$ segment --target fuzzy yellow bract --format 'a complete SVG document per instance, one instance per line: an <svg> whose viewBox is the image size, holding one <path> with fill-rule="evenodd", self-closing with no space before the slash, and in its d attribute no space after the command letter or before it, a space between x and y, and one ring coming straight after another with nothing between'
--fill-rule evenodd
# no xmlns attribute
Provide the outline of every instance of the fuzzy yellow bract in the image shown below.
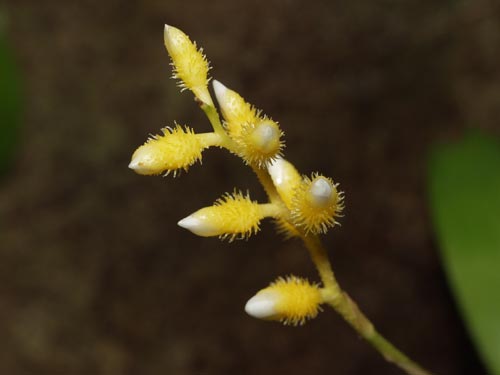
<svg viewBox="0 0 500 375"><path fill-rule="evenodd" d="M336 220L340 215L344 207L342 193L337 190L338 184L334 184L331 179L318 174L313 174L312 179L304 176L300 185L295 190L291 205L292 220L296 226L303 228L306 234L310 232L315 234L326 233L329 228L339 224Z"/></svg>
<svg viewBox="0 0 500 375"><path fill-rule="evenodd" d="M231 137L234 138L239 137L243 129L244 124L256 124L259 120L259 113L252 105L248 103L236 92L226 88L222 97L217 99L218 100L222 114L225 120L226 127Z"/></svg>
<svg viewBox="0 0 500 375"><path fill-rule="evenodd" d="M141 146L134 152L130 166L136 173L144 175L156 175L164 173L176 172L181 169L186 170L198 160L201 160L202 152L205 146L199 136L193 132L192 128L176 125L174 129L166 128L162 129L163 135L152 136L145 144Z"/></svg>
<svg viewBox="0 0 500 375"><path fill-rule="evenodd" d="M182 89L188 89L192 91L197 98L203 102L213 106L213 102L209 93L207 85L209 80L208 76L209 64L201 49L197 49L196 43L192 42L188 36L180 30L171 26L165 25L164 36L164 40L166 48L172 60L172 64L174 68L173 77L180 80L179 84Z"/></svg>
<svg viewBox="0 0 500 375"><path fill-rule="evenodd" d="M279 157L284 146L284 142L281 140L283 133L276 122L267 118L265 118L255 123L245 123L242 128L241 133L233 138L238 146L238 155L243 158L246 163L262 168L264 167Z"/></svg>
<svg viewBox="0 0 500 375"><path fill-rule="evenodd" d="M202 208L191 216L204 219L202 220L212 227L217 229L217 234L223 239L227 239L232 242L235 239L245 239L258 232L260 222L265 215L261 207L256 201L252 201L248 195L244 195L240 192L236 192L232 194L228 194L217 200L213 206Z"/></svg>
<svg viewBox="0 0 500 375"><path fill-rule="evenodd" d="M276 301L273 307L276 314L271 319L280 321L287 325L302 325L309 319L315 318L321 309L322 298L319 287L308 282L308 280L294 276L290 276L286 278L279 278L268 287L258 292L257 295L264 293L269 293L276 296Z"/></svg>

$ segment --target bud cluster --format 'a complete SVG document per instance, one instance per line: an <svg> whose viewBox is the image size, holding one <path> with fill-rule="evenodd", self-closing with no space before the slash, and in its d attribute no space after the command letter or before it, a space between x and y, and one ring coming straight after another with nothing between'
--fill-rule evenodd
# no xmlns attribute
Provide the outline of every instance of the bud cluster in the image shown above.
<svg viewBox="0 0 500 375"><path fill-rule="evenodd" d="M231 241L235 239L246 239L259 231L261 221L268 216L277 222L279 230L289 237L297 236L305 238L322 233L335 226L343 208L343 197L336 184L329 178L317 173L310 177L302 176L292 164L283 158L284 134L278 123L262 113L238 94L218 81L213 79L213 88L222 119L218 115L208 88L210 65L203 53L189 37L180 30L171 26L165 26L164 36L166 48L170 56L173 68L173 78L178 79L182 90L190 90L212 124L213 133L195 133L191 127L177 125L173 128L165 128L162 135L152 136L134 152L129 167L141 175L176 174L201 160L203 149L214 146L225 148L238 156L257 173L269 196L269 202L259 203L250 199L249 195L236 191L232 194L226 194L212 205L202 208L179 221L178 225L201 237L219 237ZM245 308L250 315L260 318L280 321L285 324L298 325L316 316L323 301L320 287L298 277L291 276L286 278L280 278L250 299Z"/></svg>

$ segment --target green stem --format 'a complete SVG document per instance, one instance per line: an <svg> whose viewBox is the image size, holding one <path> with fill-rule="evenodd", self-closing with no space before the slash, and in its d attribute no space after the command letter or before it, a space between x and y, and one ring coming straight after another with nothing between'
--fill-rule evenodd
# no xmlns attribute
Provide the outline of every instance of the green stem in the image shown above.
<svg viewBox="0 0 500 375"><path fill-rule="evenodd" d="M214 132L218 134L222 137L229 139L229 138L221 123L220 118L216 109L213 105L210 105L204 102L199 102L201 108L204 112L209 120L213 128Z"/></svg>
<svg viewBox="0 0 500 375"><path fill-rule="evenodd" d="M342 290L337 281L333 272L327 253L318 237L313 235L303 235L302 238L321 277L324 287L322 290L323 300L327 303L341 315L351 326L355 330L366 340L388 361L393 363L403 369L407 374L414 375L431 375L431 373L423 368L413 361L377 332L373 325L360 310L355 302Z"/></svg>

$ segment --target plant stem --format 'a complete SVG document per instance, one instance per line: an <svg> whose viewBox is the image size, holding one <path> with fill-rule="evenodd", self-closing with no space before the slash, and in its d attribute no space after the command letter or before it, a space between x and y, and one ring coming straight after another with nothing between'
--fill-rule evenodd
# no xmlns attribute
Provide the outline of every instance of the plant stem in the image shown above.
<svg viewBox="0 0 500 375"><path fill-rule="evenodd" d="M224 140L229 139L229 138L222 125L216 108L212 105L210 105L204 102L198 101L199 105L206 115L209 121L212 126L215 133L220 135Z"/></svg>
<svg viewBox="0 0 500 375"><path fill-rule="evenodd" d="M333 272L327 253L318 237L314 235L302 235L302 238L321 277L324 286L322 293L325 303L327 303L334 309L366 340L388 361L393 363L402 369L408 374L413 375L431 375L431 373L420 366L404 354L377 332L373 325L359 309L356 303L342 290L337 281Z"/></svg>

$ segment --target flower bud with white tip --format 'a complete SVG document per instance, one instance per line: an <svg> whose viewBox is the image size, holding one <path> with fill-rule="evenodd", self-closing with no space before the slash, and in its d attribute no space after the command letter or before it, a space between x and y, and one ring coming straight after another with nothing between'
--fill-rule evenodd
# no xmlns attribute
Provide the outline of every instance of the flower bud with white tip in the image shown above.
<svg viewBox="0 0 500 375"><path fill-rule="evenodd" d="M186 170L197 161L201 160L202 152L205 148L219 144L220 140L219 136L213 133L195 134L191 128L177 125L173 129L169 128L162 129L163 135L158 135L150 137L145 144L141 146L134 152L129 167L139 174L144 175L155 175L173 172L175 176L176 172L182 169Z"/></svg>
<svg viewBox="0 0 500 375"><path fill-rule="evenodd" d="M275 159L267 166L268 172L278 193L288 209L292 209L292 201L296 190L300 185L302 181L302 177L293 165L282 157L279 157ZM276 219L277 231L286 238L292 238L300 235L300 233L297 229L294 224L283 218Z"/></svg>
<svg viewBox="0 0 500 375"><path fill-rule="evenodd" d="M343 194L337 190L338 184L333 183L331 179L315 173L311 179L305 176L300 184L295 191L291 205L292 219L295 225L304 229L306 234L310 232L315 234L322 233L326 233L329 228L339 224L335 219L340 216L343 209Z"/></svg>
<svg viewBox="0 0 500 375"><path fill-rule="evenodd" d="M213 206L205 207L197 211L178 222L178 225L189 230L198 236L207 237L218 236L224 239L231 241L237 238L241 239L245 239L259 231L259 225L261 220L266 217L279 215L279 207L272 204L260 204L239 192L231 194L227 194L222 198L218 199Z"/></svg>
<svg viewBox="0 0 500 375"><path fill-rule="evenodd" d="M259 168L263 168L281 155L281 152L285 143L281 140L283 133L276 122L268 118L263 118L254 123L247 123L242 126L242 130L240 134L234 137L234 139L238 147L238 154L246 163L257 166Z"/></svg>
<svg viewBox="0 0 500 375"><path fill-rule="evenodd" d="M231 137L239 136L243 128L243 124L255 124L259 119L259 113L252 105L248 103L236 92L228 88L218 81L213 79L213 86L216 98L225 121L226 127Z"/></svg>
<svg viewBox="0 0 500 375"><path fill-rule="evenodd" d="M275 187L286 206L287 206L290 210L295 190L302 183L302 177L293 165L282 157L278 157L268 165L268 171Z"/></svg>
<svg viewBox="0 0 500 375"><path fill-rule="evenodd" d="M321 292L319 287L310 283L305 279L292 276L285 278L279 278L268 287L261 290L246 303L245 310L251 316L261 319L282 321L285 325L302 325L309 319L315 318L321 309L320 304L323 302Z"/></svg>
<svg viewBox="0 0 500 375"><path fill-rule="evenodd" d="M179 86L183 89L189 89L201 101L213 107L213 102L208 90L208 86L209 78L208 79L209 64L206 58L203 54L203 50L197 48L196 43L192 42L188 36L180 30L172 26L165 25L164 32L164 40L165 46L171 58L174 69L173 78L180 79Z"/></svg>

